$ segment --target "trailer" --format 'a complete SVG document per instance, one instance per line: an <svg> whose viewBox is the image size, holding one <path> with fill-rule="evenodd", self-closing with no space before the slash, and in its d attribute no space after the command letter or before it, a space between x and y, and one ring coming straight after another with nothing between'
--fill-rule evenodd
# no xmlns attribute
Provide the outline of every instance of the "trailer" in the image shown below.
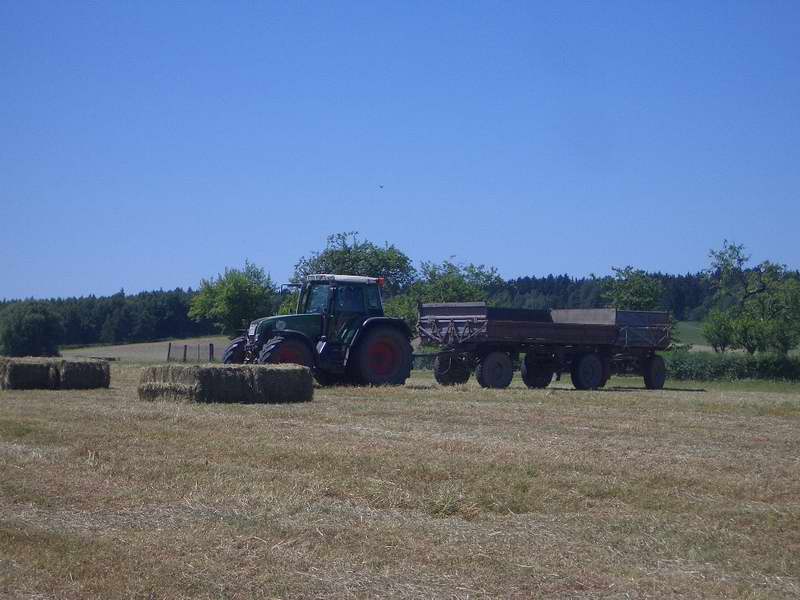
<svg viewBox="0 0 800 600"><path fill-rule="evenodd" d="M581 390L602 388L613 374L637 374L643 377L647 389L662 389L666 374L664 359L655 352L666 350L671 342L671 321L668 312L618 310L614 309L564 309L538 310L491 307L482 302L421 304L419 308L418 332L423 344L438 347L434 362L434 375L439 384L450 385L465 383L474 371L480 386L488 388L505 388L511 383L516 363L520 366L523 381L529 388L545 388L556 376L559 380L562 373L569 372L574 387Z"/></svg>

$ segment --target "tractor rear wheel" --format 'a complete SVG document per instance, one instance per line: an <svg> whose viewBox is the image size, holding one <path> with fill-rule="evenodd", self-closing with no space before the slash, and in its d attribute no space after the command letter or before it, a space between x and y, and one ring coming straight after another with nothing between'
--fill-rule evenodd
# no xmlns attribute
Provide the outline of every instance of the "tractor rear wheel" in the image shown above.
<svg viewBox="0 0 800 600"><path fill-rule="evenodd" d="M645 385L647 389L662 389L664 385L666 377L666 366L662 356L654 355L646 360L643 365L643 374Z"/></svg>
<svg viewBox="0 0 800 600"><path fill-rule="evenodd" d="M574 387L579 390L591 390L599 388L603 383L603 375L604 373L602 359L595 353L588 353L579 356L573 364L571 370L571 377Z"/></svg>
<svg viewBox="0 0 800 600"><path fill-rule="evenodd" d="M291 363L309 367L313 367L313 356L307 345L300 340L290 337L287 338L279 336L270 339L264 344L259 354L258 359L258 364L280 364Z"/></svg>
<svg viewBox="0 0 800 600"><path fill-rule="evenodd" d="M358 345L354 357L353 372L361 382L367 385L403 385L410 374L412 359L412 349L407 337L396 328L388 326L376 326L367 332L364 338Z"/></svg>
<svg viewBox="0 0 800 600"><path fill-rule="evenodd" d="M523 381L528 388L537 389L545 388L551 383L554 372L552 368L541 363L537 363L534 356L527 355L521 366L521 373Z"/></svg>
<svg viewBox="0 0 800 600"><path fill-rule="evenodd" d="M434 376L437 382L441 385L447 386L463 384L469 380L471 373L470 365L462 358L451 354L449 355L438 355L434 358L433 367Z"/></svg>
<svg viewBox="0 0 800 600"><path fill-rule="evenodd" d="M232 340L230 344L226 348L223 354L223 364L243 364L245 357L245 353L246 337L239 337Z"/></svg>
<svg viewBox="0 0 800 600"><path fill-rule="evenodd" d="M476 370L476 377L480 385L485 388L505 388L509 386L513 378L513 364L511 358L508 353L496 351L491 352L481 359Z"/></svg>

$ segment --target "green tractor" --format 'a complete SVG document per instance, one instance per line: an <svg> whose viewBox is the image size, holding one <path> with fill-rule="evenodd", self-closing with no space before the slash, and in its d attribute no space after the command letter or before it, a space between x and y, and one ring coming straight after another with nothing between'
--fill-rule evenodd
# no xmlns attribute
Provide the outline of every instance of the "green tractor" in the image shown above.
<svg viewBox="0 0 800 600"><path fill-rule="evenodd" d="M352 384L373 385L403 385L409 376L412 362L411 330L403 320L384 316L380 290L383 284L383 278L321 274L307 276L301 285L296 314L267 317L252 321L246 334L233 340L224 353L223 362L230 364L242 363L259 364L293 363L310 367L320 385Z"/></svg>

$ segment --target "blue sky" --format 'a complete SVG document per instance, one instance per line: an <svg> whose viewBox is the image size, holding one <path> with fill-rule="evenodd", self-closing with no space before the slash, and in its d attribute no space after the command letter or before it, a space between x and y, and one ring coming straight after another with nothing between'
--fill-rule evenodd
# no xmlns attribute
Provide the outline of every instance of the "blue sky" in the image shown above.
<svg viewBox="0 0 800 600"><path fill-rule="evenodd" d="M298 257L321 247L327 234L355 229L372 241L394 243L418 261L447 259L495 265L503 276L606 273L621 264L668 272L696 271L706 266L708 250L727 238L745 244L756 259L770 259L800 268L800 2L281 2L104 2L0 2L0 297L42 297L190 286L248 258L285 281Z"/></svg>

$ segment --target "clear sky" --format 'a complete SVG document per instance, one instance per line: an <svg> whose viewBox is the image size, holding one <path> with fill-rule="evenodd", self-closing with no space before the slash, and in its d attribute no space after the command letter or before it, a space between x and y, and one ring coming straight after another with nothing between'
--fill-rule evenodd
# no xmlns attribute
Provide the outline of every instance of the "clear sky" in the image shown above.
<svg viewBox="0 0 800 600"><path fill-rule="evenodd" d="M800 2L300 2L43 2L10 0L0 3L0 297L80 295L190 286L248 258L285 281L298 257L320 247L329 233L358 229L370 241L395 243L416 261L448 259L495 265L503 276L606 273L622 264L669 272L695 271L707 265L707 252L727 238L745 244L756 259L771 259L800 268Z"/></svg>

